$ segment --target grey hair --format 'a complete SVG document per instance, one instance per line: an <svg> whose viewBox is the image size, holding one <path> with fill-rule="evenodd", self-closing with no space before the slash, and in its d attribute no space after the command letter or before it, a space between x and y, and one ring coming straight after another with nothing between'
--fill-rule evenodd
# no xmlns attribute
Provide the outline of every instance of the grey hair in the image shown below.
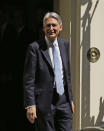
<svg viewBox="0 0 104 131"><path fill-rule="evenodd" d="M47 13L46 13L43 19L43 27L45 25L45 21L50 17L56 19L58 21L59 25L62 25L62 19L61 18L57 13L53 12L49 12Z"/></svg>

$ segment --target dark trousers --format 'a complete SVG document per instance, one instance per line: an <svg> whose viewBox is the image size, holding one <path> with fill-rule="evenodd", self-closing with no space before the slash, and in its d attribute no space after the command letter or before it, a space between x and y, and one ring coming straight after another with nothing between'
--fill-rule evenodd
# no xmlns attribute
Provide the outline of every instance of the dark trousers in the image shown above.
<svg viewBox="0 0 104 131"><path fill-rule="evenodd" d="M58 95L57 98L54 94L52 105L51 108L51 112L44 116L40 115L38 117L35 122L36 130L37 131L72 131L72 110L69 103L66 98L65 94L61 96ZM55 100L56 98L56 102Z"/></svg>

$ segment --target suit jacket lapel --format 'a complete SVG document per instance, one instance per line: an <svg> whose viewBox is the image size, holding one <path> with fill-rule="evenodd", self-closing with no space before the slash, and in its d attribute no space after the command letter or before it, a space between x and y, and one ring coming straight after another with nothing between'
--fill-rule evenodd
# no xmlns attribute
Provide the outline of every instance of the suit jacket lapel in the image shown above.
<svg viewBox="0 0 104 131"><path fill-rule="evenodd" d="M66 66L66 57L65 52L66 54L65 46L62 41L58 38L58 43L60 51L60 53L63 65L64 69Z"/></svg>
<svg viewBox="0 0 104 131"><path fill-rule="evenodd" d="M46 42L44 40L44 44L42 41L43 45L42 43L43 46L40 46L41 50L42 53L45 58L53 70L53 68L52 63L50 58L47 46Z"/></svg>
<svg viewBox="0 0 104 131"><path fill-rule="evenodd" d="M53 69L52 64L49 54L48 49L46 50L41 50L45 58L51 67L52 67Z"/></svg>

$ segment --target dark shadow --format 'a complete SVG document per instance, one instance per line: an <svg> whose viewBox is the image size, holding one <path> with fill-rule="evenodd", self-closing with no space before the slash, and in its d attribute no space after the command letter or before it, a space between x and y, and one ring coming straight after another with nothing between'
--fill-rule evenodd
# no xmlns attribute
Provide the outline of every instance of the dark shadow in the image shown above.
<svg viewBox="0 0 104 131"><path fill-rule="evenodd" d="M96 124L94 125L99 126L104 128L104 120L103 122L104 114L104 98L103 100L101 96L100 98L99 111L96 122Z"/></svg>
<svg viewBox="0 0 104 131"><path fill-rule="evenodd" d="M89 120L91 119L90 116L90 64L87 59L86 56L87 52L90 47L90 24L91 16L90 12L92 5L92 0L88 1L90 0L86 0L84 4L83 2L82 5L85 4L83 5L87 4L87 7L85 12L82 18L81 17L82 23L82 30L83 28L82 35L83 35L82 38L82 44L81 42L82 50L82 63L83 61L82 66L82 93L81 97L82 95L81 101L82 99L82 105L81 110L82 108L81 119L82 122L81 125L82 128L90 125L90 121L92 121L93 124L93 120Z"/></svg>
<svg viewBox="0 0 104 131"><path fill-rule="evenodd" d="M0 111L1 115L0 116L0 131L9 131L7 130L14 131L24 130L27 131L34 131L34 127L32 123L31 125L26 118L26 114L23 103L23 92L22 79L24 66L24 62L27 46L32 42L38 39L42 39L43 35L44 35L42 31L42 21L44 14L48 11L52 11L53 9L53 0L37 0L39 1L31 0L8 0L3 0L1 1L0 2L0 106L1 104Z"/></svg>

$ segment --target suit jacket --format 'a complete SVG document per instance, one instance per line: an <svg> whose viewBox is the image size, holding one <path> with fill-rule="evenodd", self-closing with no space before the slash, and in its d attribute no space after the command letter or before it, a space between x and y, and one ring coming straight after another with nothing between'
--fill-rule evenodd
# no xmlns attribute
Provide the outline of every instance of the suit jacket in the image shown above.
<svg viewBox="0 0 104 131"><path fill-rule="evenodd" d="M51 109L51 105L53 90L54 82L55 76L54 78L54 73L53 69L49 55L48 49L45 40L43 41L33 42L33 43L29 45L26 57L24 69L24 101L25 107L33 105L36 105L37 109L43 114L47 114ZM66 89L68 94L68 99L71 106L71 102L73 99L72 91L71 82L69 58L69 45L68 41L64 40L65 39L58 38L58 42L61 56L63 65L65 81L66 85Z"/></svg>

